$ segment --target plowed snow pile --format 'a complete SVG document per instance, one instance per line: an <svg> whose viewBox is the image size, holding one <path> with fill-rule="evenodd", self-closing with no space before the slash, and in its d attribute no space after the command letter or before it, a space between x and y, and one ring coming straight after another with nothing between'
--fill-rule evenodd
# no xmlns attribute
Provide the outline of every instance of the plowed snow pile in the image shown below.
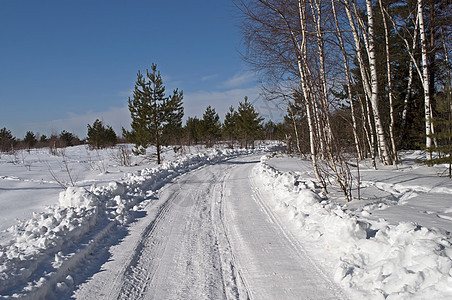
<svg viewBox="0 0 452 300"><path fill-rule="evenodd" d="M8 229L9 235L13 237L0 245L0 298L19 297L44 298L47 294L54 295L64 291L73 285L73 279L69 271L82 264L98 249L100 244L110 237L112 229L119 226L124 226L134 218L134 212L154 199L154 192L178 176L207 164L212 164L242 154L247 154L248 150L220 150L212 149L203 153L188 155L174 161L169 161L158 167L144 169L138 172L126 174L125 179L118 182L111 182L107 185L99 187L93 185L89 188L81 187L70 187L59 194L59 204L50 206L43 212L34 214L30 220L18 224ZM49 291L56 286L57 291Z"/></svg>
<svg viewBox="0 0 452 300"><path fill-rule="evenodd" d="M381 218L374 220L368 218L374 211L394 205L394 197L376 197L377 203L354 200L361 203L359 208L348 205L333 197L329 198L322 196L318 186L304 174L287 171L283 172L267 164L267 157L253 170L262 187L273 192L273 208L294 227L305 244L317 244L316 251L322 252L313 255L324 257L333 268L334 279L350 291L355 299L364 299L452 299L452 248L450 232L441 228L429 228L414 222L400 222L389 215L388 220ZM448 186L437 189L441 194L436 194L440 198L448 198L449 207L442 210L450 213L452 202L452 187ZM422 190L421 186L405 186L399 183L399 189L405 187L404 193L397 193L397 197L407 200L402 196L415 190ZM430 187L429 193L435 193Z"/></svg>

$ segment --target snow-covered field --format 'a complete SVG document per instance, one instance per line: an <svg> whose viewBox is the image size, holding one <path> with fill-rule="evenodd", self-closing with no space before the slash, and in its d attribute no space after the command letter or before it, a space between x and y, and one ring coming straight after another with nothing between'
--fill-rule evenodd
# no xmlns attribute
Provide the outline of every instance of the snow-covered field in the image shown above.
<svg viewBox="0 0 452 300"><path fill-rule="evenodd" d="M0 153L0 232L15 224L19 220L26 220L32 218L32 213L41 211L48 205L58 204L58 194L65 189L60 185L70 186L72 181L76 186L88 188L93 185L102 186L114 181L120 180L129 174L138 171L146 167L151 168L157 165L152 157L153 149L148 150L147 156L131 156L131 166L122 166L120 156L122 147L132 150L132 145L120 145L114 148L95 150L89 150L88 146L80 146L56 149L56 155L52 155L49 148L35 149L18 151L14 154ZM181 157L202 152L202 147L184 147L182 152L175 153L172 148L164 148L163 160L173 161Z"/></svg>
<svg viewBox="0 0 452 300"><path fill-rule="evenodd" d="M254 151L184 148L176 154L169 147L165 152L165 164L158 166L146 157L133 157L132 166L121 166L115 149L91 151L84 146L66 148L59 156L49 155L49 149L22 151L14 155L0 154L0 298L15 298L19 297L55 299L70 298L107 298L103 292L95 295L93 291L116 291L115 298L138 295L109 276L112 271L120 279L130 269L143 268L140 257L145 248L155 250L151 256L161 252L168 262L185 260L183 254L169 254L157 239L173 235L171 245L190 248L186 256L218 250L220 256L208 255L208 259L219 259L219 266L208 272L204 259L190 258L191 268L197 266L196 279L205 273L222 279L224 288L213 283L201 292L187 291L185 298L195 295L210 298L204 292L230 299L262 296L273 298L272 290L283 287L288 292L286 299L296 295L290 284L297 285L295 265L300 264L300 270L309 270L311 265L320 271L309 273L324 278L322 285L333 293L309 291L309 296L320 299L329 295L346 295L353 299L452 299L452 180L436 175L441 169L422 166L414 163L420 152L407 152L402 155L404 163L397 168L380 166L377 172L362 164L361 200L346 204L338 191L332 190L328 197L321 196L308 162L282 155L268 155L257 161L263 154L246 156ZM193 244L198 238L182 227L187 217L193 218L190 226L213 226L203 244ZM263 249L261 243L272 244L272 231L276 234L273 245L283 245L285 238L296 251L281 257L281 264L270 262L278 258L278 249ZM179 269L166 266L152 269L152 262L144 261L155 276L168 274ZM165 277L143 279L142 283L154 287L169 284ZM153 233L155 222L165 222L166 218L180 227L162 227L162 233ZM174 285L190 283L193 289L203 289L202 284L188 280L189 273L183 281L171 280ZM211 199L198 207L190 201L191 210L183 217L189 197L191 201ZM258 229L266 225L267 219L273 224L278 224L277 229L268 228L265 234ZM287 273L276 277L255 275L267 271ZM257 269L250 265L252 258L261 260ZM190 236L190 242L177 244L185 235ZM202 214L210 209L211 218L203 219ZM143 288L139 295L149 293L152 288ZM123 249L133 250L132 259ZM246 195L248 190L252 191L251 203ZM265 212L264 217L258 217L257 210ZM76 187L62 188L72 182ZM309 265L296 259L310 260ZM153 295L167 295L161 290ZM336 283L343 292L333 288ZM321 283L314 280L311 286ZM287 260L292 255L299 258ZM171 207L171 201L179 203ZM230 275L224 266L231 269Z"/></svg>

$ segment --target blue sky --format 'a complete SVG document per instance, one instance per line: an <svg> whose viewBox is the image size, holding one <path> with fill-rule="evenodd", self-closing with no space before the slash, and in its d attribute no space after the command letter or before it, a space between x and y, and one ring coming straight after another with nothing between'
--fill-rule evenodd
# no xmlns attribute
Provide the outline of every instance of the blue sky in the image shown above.
<svg viewBox="0 0 452 300"><path fill-rule="evenodd" d="M121 126L128 127L130 122L126 101L132 92L138 70L145 71L152 63L156 63L163 76L168 95L175 87L184 91L185 116L201 116L207 105L213 105L222 118L230 105L236 106L247 95L264 116L272 113L258 97L259 89L255 74L250 71L240 57L241 41L238 12L230 0L116 1L90 0L66 1L0 0L0 128L7 127L17 138L23 138L27 129L47 135L65 130L75 133L82 138L86 136L86 126L99 118L119 132Z"/></svg>

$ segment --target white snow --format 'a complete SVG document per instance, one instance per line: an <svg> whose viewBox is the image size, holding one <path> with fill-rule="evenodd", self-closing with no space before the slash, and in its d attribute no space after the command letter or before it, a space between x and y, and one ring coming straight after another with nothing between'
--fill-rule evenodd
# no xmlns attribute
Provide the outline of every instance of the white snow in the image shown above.
<svg viewBox="0 0 452 300"><path fill-rule="evenodd" d="M363 181L361 192L366 200L356 200L346 205L339 194L334 192L328 198L321 195L320 189L313 184L313 174L308 171L297 173L299 161L285 157L267 158L254 170L262 187L273 192L273 208L291 224L304 244L316 246L311 247L312 255L319 256L331 267L335 280L348 290L354 299L441 299L452 298L452 252L451 235L452 180L437 176L434 169L411 164L401 166L399 170L388 168L381 170L362 170ZM277 166L283 166L286 172L281 172Z"/></svg>
<svg viewBox="0 0 452 300"><path fill-rule="evenodd" d="M403 165L398 168L379 166L379 170L373 170L364 162L361 166L361 199L345 204L339 191L332 189L330 195L323 195L311 171L310 162L286 156L264 156L260 163L254 161L253 176L254 188L265 196L260 196L263 207L292 231L295 244L300 243L317 265L322 265L352 299L452 299L452 179L438 176L442 167L431 168L413 163L421 152L402 152ZM100 266L90 266L93 256L100 255L114 244L113 240L124 238L132 221L136 220L145 207L152 205L159 190L170 185L183 174L192 172L207 164L215 164L252 151L215 149L203 150L188 148L178 155L167 149L164 164L158 166L143 157L134 157L133 166L124 168L115 160L113 150L90 151L83 146L67 148L61 156L51 156L48 149L21 151L14 155L0 154L0 298L28 297L33 298L68 298L81 280L102 271ZM60 184L68 184L72 179L77 184L62 189ZM238 180L236 188L246 189ZM272 236L266 235L265 239L270 241Z"/></svg>
<svg viewBox="0 0 452 300"><path fill-rule="evenodd" d="M105 179L97 180L84 180L80 186L70 187L56 195L52 195L54 200L42 199L42 195L36 192L40 188L35 186L32 193L27 195L32 202L37 197L41 202L41 212L33 212L31 218L25 221L20 221L7 229L0 247L0 296L5 297L21 297L25 295L36 298L44 297L55 292L51 290L56 286L56 292L64 292L71 284L67 270L83 262L98 243L105 239L112 227L126 224L133 219L133 212L153 200L154 192L181 174L194 170L205 164L214 164L225 159L250 152L246 150L226 150L211 149L195 154L187 154L178 159L165 161L162 165L130 173L116 172L120 174L124 174L124 178L98 187L94 184L89 187L83 187L87 182L92 183L104 182ZM2 172L15 171L15 165L11 163L12 168L2 168ZM2 175L2 179L11 180L12 175ZM19 181L31 181L33 180L19 176ZM2 181L2 189L7 189L11 187ZM75 147L74 151L87 151L81 147ZM7 199L2 199L3 206L7 206ZM42 209L43 204L55 203ZM11 222L5 214L5 219ZM7 167L10 162L6 161Z"/></svg>

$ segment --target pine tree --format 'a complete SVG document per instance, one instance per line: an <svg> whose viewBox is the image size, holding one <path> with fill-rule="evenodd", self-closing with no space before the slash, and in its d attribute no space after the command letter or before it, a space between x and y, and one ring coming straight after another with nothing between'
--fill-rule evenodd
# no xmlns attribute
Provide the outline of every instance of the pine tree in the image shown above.
<svg viewBox="0 0 452 300"><path fill-rule="evenodd" d="M214 143L220 138L221 134L221 124L219 120L219 116L216 112L214 108L209 105L203 115L202 124L202 135L205 140L207 147L212 147Z"/></svg>
<svg viewBox="0 0 452 300"><path fill-rule="evenodd" d="M31 131L27 131L27 132L24 138L24 141L27 146L28 150L30 150L35 144L36 146L37 140L36 135Z"/></svg>
<svg viewBox="0 0 452 300"><path fill-rule="evenodd" d="M201 122L197 117L188 117L186 124L184 128L185 134L188 144L190 146L193 142L196 146L201 138L201 133L202 129Z"/></svg>
<svg viewBox="0 0 452 300"><path fill-rule="evenodd" d="M247 97L245 95L244 102L239 102L237 122L239 133L245 144L245 147L248 148L248 143L251 142L252 149L254 147L254 141L259 135L261 128L261 123L264 119L261 117L259 117L259 113L255 111L253 105L249 102Z"/></svg>
<svg viewBox="0 0 452 300"><path fill-rule="evenodd" d="M17 142L15 137L12 135L11 131L6 129L7 128L2 128L0 131L0 148L1 152L7 152L12 151Z"/></svg>
<svg viewBox="0 0 452 300"><path fill-rule="evenodd" d="M60 135L59 138L62 143L63 143L63 147L70 147L74 145L73 142L75 138L75 137L72 133L68 132L65 130L63 130Z"/></svg>
<svg viewBox="0 0 452 300"><path fill-rule="evenodd" d="M293 146L298 153L302 153L301 144L302 140L304 143L302 144L307 144L308 141L303 139L302 129L306 122L306 119L303 106L297 102L289 102L287 109L287 115L284 116L284 120L289 130L289 134L287 138L289 141L289 137L291 140L295 139L295 145L288 145L287 146L289 149L286 149L290 152L294 149L290 149L290 147ZM308 134L304 134L305 138Z"/></svg>
<svg viewBox="0 0 452 300"><path fill-rule="evenodd" d="M163 128L162 135L162 142L166 145L179 143L182 136L183 130L182 122L184 114L183 101L183 91L173 90L173 95L169 97L169 98L165 105L165 111L166 123Z"/></svg>
<svg viewBox="0 0 452 300"><path fill-rule="evenodd" d="M432 120L437 131L430 137L437 140L437 146L432 145L432 147L427 149L428 152L432 153L437 153L437 157L425 162L429 164L448 164L448 177L452 179L452 96L449 82L442 96L436 98L437 112L437 116Z"/></svg>
<svg viewBox="0 0 452 300"><path fill-rule="evenodd" d="M226 113L222 128L223 137L230 141L230 148L233 148L233 143L234 141L237 137L237 113L234 109L233 106L230 106L229 111Z"/></svg>
<svg viewBox="0 0 452 300"><path fill-rule="evenodd" d="M91 148L97 149L115 145L117 141L117 137L114 131L111 126L104 126L103 122L98 119L96 119L92 126L88 124L87 141Z"/></svg>
<svg viewBox="0 0 452 300"><path fill-rule="evenodd" d="M146 152L146 148L150 145L156 145L157 164L161 164L161 148L163 135L172 131L168 128L181 126L183 114L182 101L182 93L175 90L173 96L166 97L162 77L155 64L151 64L151 73L148 69L145 76L138 71L137 78L133 94L133 98L128 100L132 121L131 125L132 129L130 132L123 129L123 134L127 139L135 144L135 152L143 154ZM167 130L164 126L168 126Z"/></svg>

